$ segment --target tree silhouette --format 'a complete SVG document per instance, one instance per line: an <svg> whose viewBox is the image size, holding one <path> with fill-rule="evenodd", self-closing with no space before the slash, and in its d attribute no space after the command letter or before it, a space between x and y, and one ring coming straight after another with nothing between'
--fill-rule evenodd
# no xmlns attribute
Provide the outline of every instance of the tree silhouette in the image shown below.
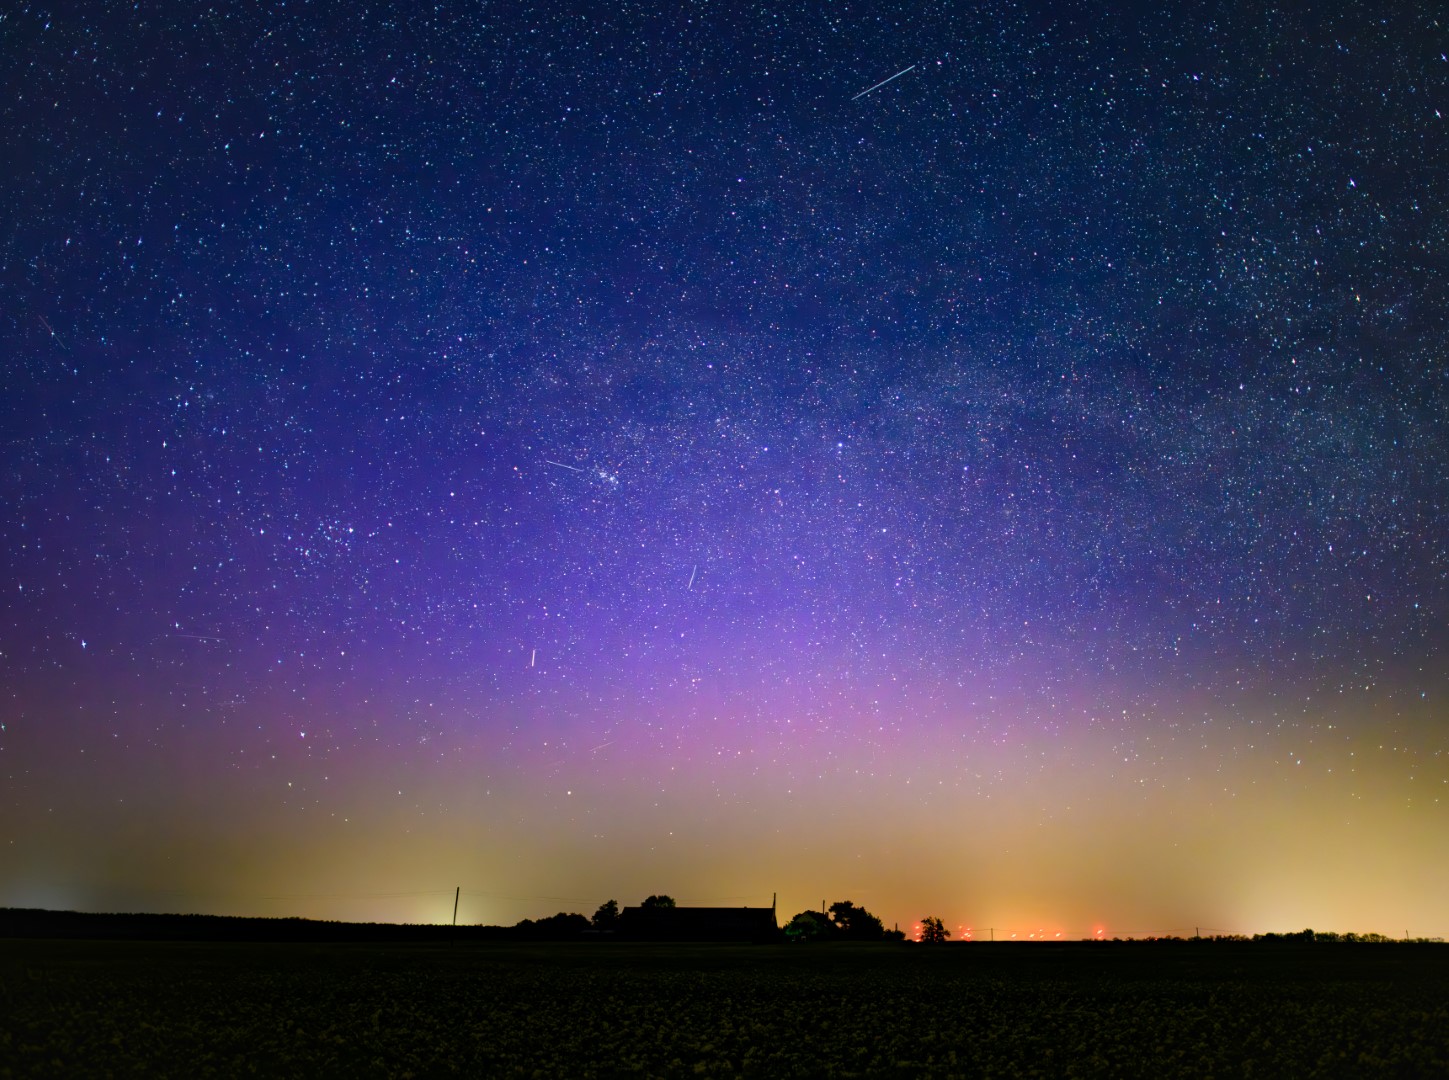
<svg viewBox="0 0 1449 1080"><path fill-rule="evenodd" d="M599 906L592 918L593 928L599 931L610 931L615 929L619 916L619 907L616 900L610 899Z"/></svg>
<svg viewBox="0 0 1449 1080"><path fill-rule="evenodd" d="M676 904L675 900L670 896L663 894L648 896L640 905L642 909L675 908Z"/></svg>
<svg viewBox="0 0 1449 1080"><path fill-rule="evenodd" d="M834 924L819 912L808 910L795 915L786 925L783 931L788 941L803 942L827 940L838 932Z"/></svg>
<svg viewBox="0 0 1449 1080"><path fill-rule="evenodd" d="M554 915L537 920L525 919L516 924L513 929L515 936L519 939L552 941L577 939L582 932L590 927L589 920L580 914L560 912Z"/></svg>
<svg viewBox="0 0 1449 1080"><path fill-rule="evenodd" d="M945 943L950 934L940 918L927 916L921 920L921 928L919 940L923 943Z"/></svg>
<svg viewBox="0 0 1449 1080"><path fill-rule="evenodd" d="M849 900L835 903L829 909L830 918L839 932L842 939L860 941L880 941L884 935L884 928L881 920L863 908L857 907Z"/></svg>

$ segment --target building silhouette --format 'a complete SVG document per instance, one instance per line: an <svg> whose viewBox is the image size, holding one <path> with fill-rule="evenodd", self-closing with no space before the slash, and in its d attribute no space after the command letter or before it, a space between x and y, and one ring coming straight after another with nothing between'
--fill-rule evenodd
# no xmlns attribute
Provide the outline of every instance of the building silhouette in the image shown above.
<svg viewBox="0 0 1449 1080"><path fill-rule="evenodd" d="M780 940L781 932L777 924L775 906L769 907L626 907L621 911L615 933L617 939L635 941L768 943Z"/></svg>

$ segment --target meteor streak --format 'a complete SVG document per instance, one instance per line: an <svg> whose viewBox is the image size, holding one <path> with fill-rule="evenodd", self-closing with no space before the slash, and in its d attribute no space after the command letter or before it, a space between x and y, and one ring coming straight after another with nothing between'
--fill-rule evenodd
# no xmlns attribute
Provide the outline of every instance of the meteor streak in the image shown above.
<svg viewBox="0 0 1449 1080"><path fill-rule="evenodd" d="M913 64L908 67L862 91L850 100L854 101L891 82L912 70L919 65Z"/></svg>

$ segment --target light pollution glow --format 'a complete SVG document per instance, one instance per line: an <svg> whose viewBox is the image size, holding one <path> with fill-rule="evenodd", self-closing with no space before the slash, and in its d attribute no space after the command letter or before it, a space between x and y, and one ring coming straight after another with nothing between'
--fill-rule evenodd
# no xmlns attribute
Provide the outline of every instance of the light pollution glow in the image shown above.
<svg viewBox="0 0 1449 1080"><path fill-rule="evenodd" d="M825 753L828 734L813 732L773 751L766 744L727 754L707 740L699 750L647 754L621 731L604 747L533 746L479 779L480 746L437 745L400 762L391 751L321 762L301 748L278 755L287 797L257 808L254 779L227 769L203 776L195 754L154 752L144 767L108 779L106 745L71 747L94 764L49 763L51 771L74 770L90 780L29 809L8 846L29 864L9 877L5 903L91 910L166 910L411 922L448 921L454 885L462 886L461 921L504 923L668 891L685 903L759 905L778 892L780 917L848 897L902 927L935 913L952 926L997 927L1002 934L1129 935L1316 927L1441 935L1444 833L1413 799L1421 783L1431 806L1442 780L1415 770L1409 750L1352 737L1310 736L1245 718L1236 728L1216 725L1164 740L1151 725L1117 729L1113 738L1006 733L986 745L952 745L941 726L923 724L882 746Z"/></svg>

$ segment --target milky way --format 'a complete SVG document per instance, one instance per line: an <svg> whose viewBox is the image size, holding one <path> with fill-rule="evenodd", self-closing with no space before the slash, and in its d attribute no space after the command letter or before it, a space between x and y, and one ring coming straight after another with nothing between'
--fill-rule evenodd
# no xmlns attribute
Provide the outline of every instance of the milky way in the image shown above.
<svg viewBox="0 0 1449 1080"><path fill-rule="evenodd" d="M972 8L816 4L577 12L549 4L354 11L227 4L182 12L24 7L0 22L6 72L0 110L0 352L5 470L0 478L0 904L446 921L455 884L466 921L502 922L668 891L685 903L780 903L781 913L849 897L887 919L1084 933L1301 928L1443 934L1449 859L1449 392L1444 311L1449 310L1449 26L1425 9L1294 14L1229 3L1194 12L992 3Z"/></svg>

